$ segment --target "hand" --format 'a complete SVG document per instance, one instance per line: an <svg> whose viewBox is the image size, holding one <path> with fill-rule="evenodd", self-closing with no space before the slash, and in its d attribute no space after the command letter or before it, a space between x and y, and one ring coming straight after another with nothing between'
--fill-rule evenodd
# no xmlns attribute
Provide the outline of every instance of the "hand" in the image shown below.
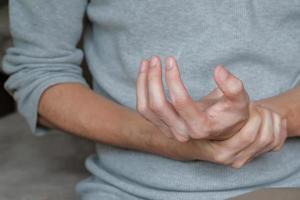
<svg viewBox="0 0 300 200"><path fill-rule="evenodd" d="M249 114L249 97L245 90L242 82L221 66L218 66L215 71L214 77L218 87L200 101L194 101L188 93L180 77L180 73L175 59L172 57L167 58L166 63L166 80L170 93L171 101L167 100L164 91L162 80L162 69L159 57L153 56L150 62L145 60L141 63L140 70L137 80L137 109L139 113L158 127L164 133L169 137L174 137L180 141L186 141L190 138L199 139L224 139L228 138L238 131L244 124L248 118Z"/></svg>
<svg viewBox="0 0 300 200"><path fill-rule="evenodd" d="M234 122L242 121L234 134L228 139L222 141L210 140L189 140L188 145L192 144L192 154L195 159L210 161L216 163L228 165L239 168L254 158L264 153L272 150L277 151L282 147L286 138L286 120L283 120L280 115L268 109L249 102L248 96L243 87L241 82L226 70L227 78L221 79L223 67L218 67L215 71L215 77L218 87L200 101L194 103L198 109L204 113L213 113L214 110L216 115L215 119L221 119L221 113L226 116L228 121L222 124L225 127ZM161 63L157 66L149 68L149 61L143 61L141 67L140 73L137 82L137 94L138 102L137 107L139 112L149 120L166 132L171 135L168 124L161 120L164 116L163 111L157 108L165 109L162 105L170 107L178 116L175 105L173 108L173 102L168 102L164 96L161 78ZM171 97L172 97L172 88L171 81L176 80L180 82L179 86L174 83L173 88L176 92L173 96L177 96L182 97L178 91L184 92L187 94L179 75L178 69L174 74L168 75L168 71L166 71L166 77L172 79L167 82L170 89ZM155 106L155 102L162 103ZM231 113L229 111L238 113L237 114ZM225 107L228 109L221 110Z"/></svg>
<svg viewBox="0 0 300 200"><path fill-rule="evenodd" d="M204 154L200 157L209 161L217 163L226 165L230 165L235 168L239 168L241 167L253 159L267 152L272 151L279 151L282 147L286 139L287 135L287 121L281 118L281 116L267 108L262 107L251 103L250 108L250 114L249 119L245 125L241 129L237 134L226 140L222 141L207 141L210 147L210 153L206 159Z"/></svg>

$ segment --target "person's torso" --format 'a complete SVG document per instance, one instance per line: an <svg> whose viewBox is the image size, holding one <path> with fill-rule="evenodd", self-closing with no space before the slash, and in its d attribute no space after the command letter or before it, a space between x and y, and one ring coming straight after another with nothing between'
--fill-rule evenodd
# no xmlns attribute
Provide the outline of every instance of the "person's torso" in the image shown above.
<svg viewBox="0 0 300 200"><path fill-rule="evenodd" d="M195 100L200 99L215 87L213 79L213 69L218 64L223 64L243 81L252 100L269 97L280 93L294 86L300 79L300 0L287 1L277 0L226 0L222 1L214 0L172 0L168 1L156 0L92 0L88 7L87 12L91 24L85 38L85 55L94 79L94 86L96 91L125 106L135 109L136 103L136 94L135 83L140 61L153 55L159 55L162 59L166 56L173 55L178 59L183 80L191 95ZM128 191L134 193L134 187L138 188L145 193L149 191L166 192L170 195L177 192L181 192L177 199L193 199L191 194L200 192L219 191L232 191L263 186L269 186L281 183L300 186L300 180L295 182L296 175L299 179L300 159L295 158L300 150L300 144L298 138L288 141L283 151L264 155L240 170L236 170L226 167L204 162L178 162L157 156L105 146L98 145L97 170L103 170L108 171L105 182L125 182ZM153 199L160 199L150 194L144 198Z"/></svg>

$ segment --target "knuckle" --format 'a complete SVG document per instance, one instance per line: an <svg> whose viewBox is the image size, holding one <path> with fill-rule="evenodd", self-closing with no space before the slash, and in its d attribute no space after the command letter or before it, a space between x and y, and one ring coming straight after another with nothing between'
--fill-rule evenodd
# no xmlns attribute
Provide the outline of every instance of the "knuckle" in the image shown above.
<svg viewBox="0 0 300 200"><path fill-rule="evenodd" d="M244 164L243 162L236 162L232 163L231 167L232 167L236 169L240 169Z"/></svg>
<svg viewBox="0 0 300 200"><path fill-rule="evenodd" d="M277 113L276 112L272 112L272 113L274 116L274 117L277 121L281 121L281 116Z"/></svg>
<svg viewBox="0 0 300 200"><path fill-rule="evenodd" d="M213 138L219 134L221 132L216 128L215 127L211 120L205 120L204 123L199 123L199 121L194 121L196 122L190 125L191 129L191 136L195 139L204 139Z"/></svg>
<svg viewBox="0 0 300 200"><path fill-rule="evenodd" d="M274 136L270 134L269 136L269 134L263 137L261 137L261 141L260 142L261 146L267 146L273 143Z"/></svg>
<svg viewBox="0 0 300 200"><path fill-rule="evenodd" d="M150 109L156 113L161 113L163 109L166 105L166 102L162 100L161 101L157 100L155 101L151 101L150 104Z"/></svg>
<svg viewBox="0 0 300 200"><path fill-rule="evenodd" d="M261 125L263 121L262 117L259 113L255 112L252 117L254 125L256 126L260 126Z"/></svg>
<svg viewBox="0 0 300 200"><path fill-rule="evenodd" d="M263 116L265 120L270 119L272 119L272 111L267 108L263 108L262 111L263 109Z"/></svg>
<svg viewBox="0 0 300 200"><path fill-rule="evenodd" d="M137 111L142 114L145 114L149 112L149 107L148 109L147 105L137 104Z"/></svg>
<svg viewBox="0 0 300 200"><path fill-rule="evenodd" d="M200 139L207 138L209 135L209 133L202 130L201 125L198 123L191 122L189 125L190 132L190 136L195 139Z"/></svg>
<svg viewBox="0 0 300 200"><path fill-rule="evenodd" d="M189 141L189 137L183 136L179 134L175 134L175 138L180 142L185 142Z"/></svg>
<svg viewBox="0 0 300 200"><path fill-rule="evenodd" d="M174 100L172 102L173 106L177 109L181 110L185 109L185 108L189 103L189 99L186 95L184 96L183 96L179 98L174 98Z"/></svg>
<svg viewBox="0 0 300 200"><path fill-rule="evenodd" d="M175 131L179 133L181 135L186 135L187 129L186 131L186 126L183 124L185 123L179 122L178 121L174 127Z"/></svg>
<svg viewBox="0 0 300 200"><path fill-rule="evenodd" d="M220 151L219 151L215 153L214 158L215 162L221 164L226 165L230 164L230 155L228 151L224 150Z"/></svg>

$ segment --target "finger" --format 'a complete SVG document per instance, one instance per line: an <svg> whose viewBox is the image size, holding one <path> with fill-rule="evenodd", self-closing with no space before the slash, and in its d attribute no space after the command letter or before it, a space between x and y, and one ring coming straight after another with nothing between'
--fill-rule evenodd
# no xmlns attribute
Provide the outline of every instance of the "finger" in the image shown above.
<svg viewBox="0 0 300 200"><path fill-rule="evenodd" d="M282 128L280 127L282 126L281 122L281 118L277 113L270 111L272 116L273 129L268 130L271 131L273 130L273 138L274 138L272 143L264 148L259 152L256 153L255 157L259 156L270 151L275 149L276 147L280 145L281 141L281 137L280 133Z"/></svg>
<svg viewBox="0 0 300 200"><path fill-rule="evenodd" d="M147 76L149 65L149 61L145 60L142 60L140 66L139 73L137 79L136 85L137 89L136 98L137 96L137 109L144 117L150 121L155 125L168 137L172 137L172 133L165 124L163 124L158 120L156 119L149 109L148 102L147 82Z"/></svg>
<svg viewBox="0 0 300 200"><path fill-rule="evenodd" d="M281 121L282 127L281 125L280 140L281 142L280 143L274 150L274 151L278 151L281 150L284 144L287 137L287 121L288 120L284 119Z"/></svg>
<svg viewBox="0 0 300 200"><path fill-rule="evenodd" d="M271 150L275 150L281 143L282 138L281 134L283 123L282 125L282 121L280 115L274 112L272 113L273 119L273 125L274 135L274 139L273 143L270 147L270 149L267 149L266 152Z"/></svg>
<svg viewBox="0 0 300 200"><path fill-rule="evenodd" d="M206 96L204 96L201 100L201 101L204 100L216 100L220 99L223 95L223 92L217 87L215 88Z"/></svg>
<svg viewBox="0 0 300 200"><path fill-rule="evenodd" d="M273 142L274 138L273 131L272 114L269 110L265 109L259 109L262 115L263 120L259 132L258 138L246 149L239 154L234 162L233 167L237 167L238 168L244 165L247 161L248 160L261 152L268 146Z"/></svg>
<svg viewBox="0 0 300 200"><path fill-rule="evenodd" d="M171 126L171 130L173 135L176 139L177 140L181 142L186 142L191 138L187 135L184 134L187 132L185 126L185 124L180 122L180 124L179 122L176 126L176 128L172 128ZM180 128L180 127L184 127L185 128Z"/></svg>
<svg viewBox="0 0 300 200"><path fill-rule="evenodd" d="M147 73L149 65L149 62L146 60L142 60L141 62L139 71L136 84L137 91L136 95L137 101L137 110L144 110L148 105L148 100L147 102L148 97L147 90Z"/></svg>
<svg viewBox="0 0 300 200"><path fill-rule="evenodd" d="M273 112L273 116L274 130L274 134L275 138L274 143L272 149L274 149L278 147L281 143L282 141L282 137L281 133L283 129L282 126L283 128L283 122L280 115L276 113Z"/></svg>
<svg viewBox="0 0 300 200"><path fill-rule="evenodd" d="M180 75L179 68L174 57L168 57L166 60L166 79L167 85L169 89L170 95L174 108L189 126L191 130L190 136L194 138L202 138L207 137L207 131L205 125L207 122L204 112L201 112L196 106L184 85L181 79Z"/></svg>
<svg viewBox="0 0 300 200"><path fill-rule="evenodd" d="M213 90L207 95L200 99L202 100L198 101L197 102L197 107L200 108L201 111L203 111L215 104L224 96L222 92L219 88L216 88Z"/></svg>
<svg viewBox="0 0 300 200"><path fill-rule="evenodd" d="M172 106L167 100L165 96L162 79L162 68L159 56L153 56L150 62L150 66L148 76L148 96L150 109L156 114L158 118L164 122L173 129L173 133L177 135L175 137L181 141L187 141L189 137L188 134L188 130L184 122L176 113Z"/></svg>
<svg viewBox="0 0 300 200"><path fill-rule="evenodd" d="M227 70L221 65L220 65L216 67L214 74L214 78L216 83L218 87L228 99L245 107L249 104L249 97L244 87L243 82Z"/></svg>
<svg viewBox="0 0 300 200"><path fill-rule="evenodd" d="M253 157L249 158L247 161L246 160L242 166L244 166L251 162L255 157Z"/></svg>
<svg viewBox="0 0 300 200"><path fill-rule="evenodd" d="M258 135L262 120L260 113L255 109L250 109L251 113L250 111L251 116L248 121L242 129L236 134L230 138L226 140L222 141L215 141L211 142L211 145L220 152L222 152L215 156L217 157L214 159L222 161L226 160L228 164L232 165L240 153L249 147L259 136L260 135Z"/></svg>
<svg viewBox="0 0 300 200"><path fill-rule="evenodd" d="M239 132L230 138L226 140L220 142L220 144L226 146L234 151L236 155L238 154L254 143L254 142L259 136L259 131L262 123L262 119L261 115L256 108L252 107L250 110L250 115L249 119L245 125L241 128Z"/></svg>
<svg viewBox="0 0 300 200"><path fill-rule="evenodd" d="M273 142L272 142L254 155L256 157L268 152L272 150L277 147L280 143L281 142L280 138L281 124L281 119L279 115L278 114L271 111L270 110L271 118L272 128L268 130L271 132L268 134L273 134Z"/></svg>

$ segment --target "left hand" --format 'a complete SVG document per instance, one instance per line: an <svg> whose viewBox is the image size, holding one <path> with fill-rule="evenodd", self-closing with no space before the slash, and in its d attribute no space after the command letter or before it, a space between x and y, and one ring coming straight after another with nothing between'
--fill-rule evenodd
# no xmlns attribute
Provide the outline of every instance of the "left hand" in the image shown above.
<svg viewBox="0 0 300 200"><path fill-rule="evenodd" d="M218 132L208 132L213 136L223 136L223 141L211 140L208 138L201 140L192 140L188 142L196 145L195 149L198 154L197 159L231 166L237 168L239 168L254 158L266 152L279 150L283 145L286 138L286 120L282 119L280 115L269 109L250 102L247 94L241 82L229 72L222 67L218 67L215 71L215 80L218 87L200 101L189 101L191 98L187 93L181 80L177 64L166 71L166 79L171 92L172 101L170 102L165 98L161 78L161 65L149 67L149 61L143 61L141 67L137 82L137 109L142 115L170 136L174 136L180 141L186 141L187 139L176 132L176 123L181 122L186 123L185 118L181 118L180 115L186 107L192 113L200 112L204 116L208 116L208 120L215 120L216 125ZM177 98L182 98L194 104L196 111L191 110L190 104L183 104L178 112L178 107L175 103ZM201 121L201 114L200 118L192 119L193 121L200 119L197 123L205 127L207 121ZM163 119L169 114L174 120ZM175 64L169 61L166 66ZM189 123L184 125L189 128ZM230 138L224 139L225 136Z"/></svg>
<svg viewBox="0 0 300 200"><path fill-rule="evenodd" d="M222 140L230 137L237 132L245 123L249 116L249 97L241 81L224 68L222 66L218 66L215 71L214 77L218 87L200 101L194 101L189 94L182 81L180 75L179 68L174 57L167 58L166 63L166 81L170 91L171 101L166 98L162 82L162 70L160 58L157 56L153 56L150 62L145 60L141 63L141 67L139 75L137 79L137 110L147 119L161 129L163 133L170 137L174 137L180 141L186 141L190 138L199 139L209 139Z"/></svg>

